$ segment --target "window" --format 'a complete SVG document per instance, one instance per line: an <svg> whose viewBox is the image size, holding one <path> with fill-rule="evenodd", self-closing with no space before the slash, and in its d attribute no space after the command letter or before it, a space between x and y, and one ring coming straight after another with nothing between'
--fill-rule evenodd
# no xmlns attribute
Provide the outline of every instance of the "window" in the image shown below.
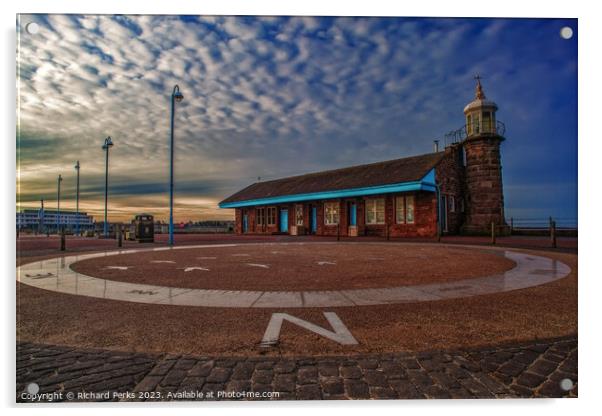
<svg viewBox="0 0 602 416"><path fill-rule="evenodd" d="M303 221L303 205L296 205L295 209L296 225L299 226L303 226L304 222Z"/></svg>
<svg viewBox="0 0 602 416"><path fill-rule="evenodd" d="M265 208L257 208L256 211L256 218L257 216L256 222L258 226L261 226L265 224Z"/></svg>
<svg viewBox="0 0 602 416"><path fill-rule="evenodd" d="M403 196L398 196L400 197L396 197L396 223L401 224L405 223L405 197Z"/></svg>
<svg viewBox="0 0 602 416"><path fill-rule="evenodd" d="M414 196L406 196L405 200L406 208L406 222L411 224L414 223Z"/></svg>
<svg viewBox="0 0 602 416"><path fill-rule="evenodd" d="M414 196L409 195L407 196L400 196L396 197L396 222L399 224L406 223L410 224L414 223Z"/></svg>
<svg viewBox="0 0 602 416"><path fill-rule="evenodd" d="M267 225L275 225L276 223L276 207L268 207L267 210Z"/></svg>
<svg viewBox="0 0 602 416"><path fill-rule="evenodd" d="M379 198L377 199L370 199L366 200L366 224L384 224L385 220L385 198Z"/></svg>
<svg viewBox="0 0 602 416"><path fill-rule="evenodd" d="M450 213L454 213L456 210L456 204L454 195L449 197L449 202L450 206L449 207L449 211Z"/></svg>
<svg viewBox="0 0 602 416"><path fill-rule="evenodd" d="M491 112L484 112L483 115L483 131L486 132L491 132Z"/></svg>
<svg viewBox="0 0 602 416"><path fill-rule="evenodd" d="M465 211L465 207L464 198L460 198L459 202L460 204L460 211L463 212Z"/></svg>
<svg viewBox="0 0 602 416"><path fill-rule="evenodd" d="M325 225L335 225L339 224L339 202L326 202L324 205L324 210L325 214L324 221Z"/></svg>

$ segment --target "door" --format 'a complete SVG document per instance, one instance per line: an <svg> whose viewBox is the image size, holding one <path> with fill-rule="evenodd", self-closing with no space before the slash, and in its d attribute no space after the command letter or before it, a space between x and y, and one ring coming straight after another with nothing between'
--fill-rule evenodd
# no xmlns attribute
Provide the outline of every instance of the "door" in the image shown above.
<svg viewBox="0 0 602 416"><path fill-rule="evenodd" d="M349 225L352 226L356 226L357 224L357 210L355 202L350 205L349 213L350 217L349 218Z"/></svg>
<svg viewBox="0 0 602 416"><path fill-rule="evenodd" d="M285 233L289 232L288 231L288 210L286 209L281 209L280 214L280 232Z"/></svg>
<svg viewBox="0 0 602 416"><path fill-rule="evenodd" d="M312 207L311 210L311 233L316 233L317 231L317 207Z"/></svg>
<svg viewBox="0 0 602 416"><path fill-rule="evenodd" d="M447 219L448 221L447 212L447 196L443 195L441 198L440 208L441 214L441 231L443 232L447 232L448 230Z"/></svg>
<svg viewBox="0 0 602 416"><path fill-rule="evenodd" d="M242 225L243 229L243 233L247 233L248 231L248 216L249 215L245 214L243 216L243 223Z"/></svg>

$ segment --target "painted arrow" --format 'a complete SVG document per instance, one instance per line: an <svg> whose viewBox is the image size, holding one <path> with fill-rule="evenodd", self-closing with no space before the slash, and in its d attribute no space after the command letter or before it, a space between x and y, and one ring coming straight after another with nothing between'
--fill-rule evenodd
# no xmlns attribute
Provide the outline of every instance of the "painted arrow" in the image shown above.
<svg viewBox="0 0 602 416"><path fill-rule="evenodd" d="M184 267L184 272L188 272L196 270L205 271L209 271L211 270L206 268L200 267L186 267L185 269Z"/></svg>
<svg viewBox="0 0 602 416"><path fill-rule="evenodd" d="M261 268L268 269L269 269L269 265L261 264L247 263L248 266Z"/></svg>

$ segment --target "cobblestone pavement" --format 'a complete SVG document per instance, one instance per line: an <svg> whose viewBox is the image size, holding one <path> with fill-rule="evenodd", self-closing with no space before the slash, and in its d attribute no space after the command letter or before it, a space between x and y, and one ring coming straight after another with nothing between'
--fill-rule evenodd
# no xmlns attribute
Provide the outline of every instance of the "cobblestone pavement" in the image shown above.
<svg viewBox="0 0 602 416"><path fill-rule="evenodd" d="M80 397L79 400L194 400L224 399L223 395L238 392L256 392L259 400L378 399L518 398L525 397L577 397L577 338L573 337L477 350L419 353L405 353L326 357L256 357L250 358L153 355L24 343L17 343L16 388L18 402L30 401L21 394L34 382L39 386L39 393L63 392L59 400L68 400L67 393L77 394L82 392L107 394L93 397ZM567 391L560 386L565 379L572 380L573 388ZM279 392L278 397L261 397L262 392ZM126 392L133 394L130 398L117 395Z"/></svg>

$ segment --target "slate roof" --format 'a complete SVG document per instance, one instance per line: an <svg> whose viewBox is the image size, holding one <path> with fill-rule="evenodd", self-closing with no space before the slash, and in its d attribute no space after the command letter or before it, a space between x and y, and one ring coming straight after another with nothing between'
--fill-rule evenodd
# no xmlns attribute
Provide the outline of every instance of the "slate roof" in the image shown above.
<svg viewBox="0 0 602 416"><path fill-rule="evenodd" d="M360 188L401 183L419 181L433 168L437 165L444 155L444 151L399 159L318 172L255 183L243 189L227 198L220 203L227 203L245 201L263 198L320 192Z"/></svg>

